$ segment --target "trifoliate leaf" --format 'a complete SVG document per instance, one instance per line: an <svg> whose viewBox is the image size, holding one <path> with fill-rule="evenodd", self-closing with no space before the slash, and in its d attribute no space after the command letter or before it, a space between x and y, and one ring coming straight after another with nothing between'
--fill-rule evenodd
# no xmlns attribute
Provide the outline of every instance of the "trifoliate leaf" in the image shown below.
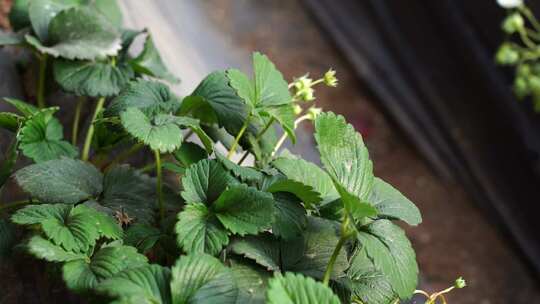
<svg viewBox="0 0 540 304"><path fill-rule="evenodd" d="M28 12L30 21L34 32L42 42L47 42L49 29L49 24L54 17L61 11L74 6L81 2L77 0L30 0L28 6Z"/></svg>
<svg viewBox="0 0 540 304"><path fill-rule="evenodd" d="M46 45L31 35L26 35L26 39L28 43L35 47L41 52L49 54L55 57L60 57L71 59L93 60L99 58L116 55L121 46L121 41L118 33L110 23L106 20L104 16L92 9L87 7L74 7L60 12L50 21L48 29L48 36Z"/></svg>
<svg viewBox="0 0 540 304"><path fill-rule="evenodd" d="M133 67L136 72L158 78L164 79L170 82L176 83L180 80L170 73L166 67L154 43L151 35L149 34L146 38L143 50L138 56L130 61L130 63Z"/></svg>
<svg viewBox="0 0 540 304"><path fill-rule="evenodd" d="M175 229L178 236L177 239L179 245L187 254L206 253L212 255L217 255L224 246L228 244L229 240L226 230L219 222L215 216L211 214L205 205L201 203L192 203L186 205L185 209L178 214L178 221Z"/></svg>
<svg viewBox="0 0 540 304"><path fill-rule="evenodd" d="M289 179L299 182L305 185L311 186L313 190L317 191L324 200L334 199L338 197L339 195L335 189L332 180L325 171L324 171L316 165L302 159L294 159L281 157L273 161L273 165Z"/></svg>
<svg viewBox="0 0 540 304"><path fill-rule="evenodd" d="M57 159L64 157L75 158L78 154L77 148L68 142L63 140L64 136L63 131L63 127L59 120L52 115L57 109L51 108L40 111L29 117L25 122L18 137L20 142L19 147L24 155L32 159L37 163Z"/></svg>
<svg viewBox="0 0 540 304"><path fill-rule="evenodd" d="M13 0L11 8L9 15L9 19L11 27L16 31L18 31L26 27L30 26L30 21L28 13L28 8L30 0Z"/></svg>
<svg viewBox="0 0 540 304"><path fill-rule="evenodd" d="M417 207L408 199L396 189L381 179L375 178L372 192L369 201L378 211L379 216L402 220L411 225L419 225L422 221L421 214Z"/></svg>
<svg viewBox="0 0 540 304"><path fill-rule="evenodd" d="M23 121L23 117L20 116L14 113L8 112L0 112L0 128L2 128L12 132L16 132Z"/></svg>
<svg viewBox="0 0 540 304"><path fill-rule="evenodd" d="M100 194L102 190L102 175L96 168L88 163L63 157L62 159L52 160L37 164L31 165L21 169L15 173L15 179L20 186L33 197L43 202L73 204L96 196Z"/></svg>
<svg viewBox="0 0 540 304"><path fill-rule="evenodd" d="M11 105L19 111L23 116L27 118L39 112L39 109L34 106L33 105L23 101L13 98L3 98L4 101Z"/></svg>
<svg viewBox="0 0 540 304"><path fill-rule="evenodd" d="M315 137L321 157L321 161L328 172L334 181L346 209L355 217L372 216L376 215L376 210L366 203L370 196L374 178L372 161L369 158L368 150L363 142L361 135L355 131L353 126L346 123L345 119L341 116L336 116L334 113L328 112L319 115L315 121Z"/></svg>
<svg viewBox="0 0 540 304"><path fill-rule="evenodd" d="M390 283L394 291L398 294L401 299L409 299L412 295L417 285L418 279L418 267L415 254L410 242L407 238L403 230L388 220L377 220L366 226L365 230L360 230L358 234L358 239L361 245L365 247L368 256L373 262L377 269L383 273Z"/></svg>
<svg viewBox="0 0 540 304"><path fill-rule="evenodd" d="M133 218L135 223L149 224L153 223L156 213L155 209L156 193L155 181L147 175L141 173L137 170L127 165L117 166L107 171L103 180L103 192L100 204L111 209L115 212L127 214L129 217Z"/></svg>
<svg viewBox="0 0 540 304"><path fill-rule="evenodd" d="M31 238L26 245L29 252L36 257L51 262L66 262L76 260L81 260L87 258L85 254L81 253L76 253L69 251L64 250L63 248L41 237L36 235Z"/></svg>
<svg viewBox="0 0 540 304"><path fill-rule="evenodd" d="M134 247L118 245L120 246L110 246L102 248L92 256L90 260L75 260L65 263L62 268L63 276L65 282L68 288L74 291L79 292L87 291L97 286L100 281L111 277L123 270L143 266L147 264L147 258L143 255L139 254Z"/></svg>
<svg viewBox="0 0 540 304"><path fill-rule="evenodd" d="M240 184L231 186L221 194L217 200L211 206L220 222L229 230L233 233L242 235L249 234L255 234L270 227L273 221L273 216L274 208L272 195L268 193L260 191L255 188Z"/></svg>
<svg viewBox="0 0 540 304"><path fill-rule="evenodd" d="M279 275L269 280L269 286L267 292L267 304L309 304L316 303L339 304L341 303L338 297L334 294L330 288L308 277L304 277L302 274L287 273L283 276Z"/></svg>
<svg viewBox="0 0 540 304"><path fill-rule="evenodd" d="M136 108L140 110L150 118L153 118L156 114L172 113L176 112L180 104L179 100L170 90L168 86L159 82L140 79L139 80L130 82L111 103L108 107L105 113L109 116L119 115L126 110L130 108Z"/></svg>
<svg viewBox="0 0 540 304"><path fill-rule="evenodd" d="M223 167L218 161L206 159L192 165L187 169L183 178L182 179L182 184L184 188L183 192L181 194L185 201L189 203L194 202L200 202L208 204L213 203L229 185L236 184L237 182Z"/></svg>
<svg viewBox="0 0 540 304"><path fill-rule="evenodd" d="M300 238L287 241L282 241L282 259L283 271L289 271L298 272L320 279L322 279L327 266L339 239L336 222L314 217L308 217L308 224L303 234ZM349 267L345 250L342 248L337 256L332 273L332 278L336 278L343 277L347 268ZM304 249L298 250L299 246Z"/></svg>
<svg viewBox="0 0 540 304"><path fill-rule="evenodd" d="M270 271L277 272L281 272L280 266L281 262L279 242L272 235L264 233L256 236L248 236L240 238L234 238L229 246L229 250L235 254L243 256L254 261L258 264Z"/></svg>
<svg viewBox="0 0 540 304"><path fill-rule="evenodd" d="M194 143L188 142L184 142L178 150L174 151L173 155L177 161L179 161L184 167L188 167L193 164L201 160L208 158L208 153L202 148L198 145Z"/></svg>
<svg viewBox="0 0 540 304"><path fill-rule="evenodd" d="M157 265L147 265L139 267L127 269L116 274L112 277L100 282L96 288L98 292L104 294L120 299L119 303L148 303L171 304L170 282L171 274L168 268Z"/></svg>
<svg viewBox="0 0 540 304"><path fill-rule="evenodd" d="M274 106L287 104L292 101L287 83L280 72L276 68L266 55L255 52L253 55L253 62L254 76L253 81L248 81L246 75L242 76L241 72L234 70L228 70L227 75L230 80L230 85L237 91L238 95L255 108L259 107Z"/></svg>
<svg viewBox="0 0 540 304"><path fill-rule="evenodd" d="M232 276L227 268L217 259L211 256L204 254L193 254L186 256L181 256L172 268L172 279L170 284L172 296L172 302L176 304L198 303L197 299L210 303L228 303L236 298L236 290Z"/></svg>
<svg viewBox="0 0 540 304"><path fill-rule="evenodd" d="M79 61L59 59L54 61L53 69L56 82L60 85L62 89L75 95L97 97L117 95L127 84L134 74L132 69L127 65L123 63L114 66L107 62L93 61Z"/></svg>
<svg viewBox="0 0 540 304"><path fill-rule="evenodd" d="M353 299L359 299L362 303L369 304L390 304L394 303L397 297L394 292L388 280L375 266L372 261L368 258L364 249L362 249L357 251L351 260L351 266L347 271L347 275L352 294Z"/></svg>
<svg viewBox="0 0 540 304"><path fill-rule="evenodd" d="M271 184L266 190L266 191L271 193L282 192L292 193L302 201L308 205L315 204L322 200L318 192L314 191L312 187L304 184L300 182L289 179L280 179Z"/></svg>
<svg viewBox="0 0 540 304"><path fill-rule="evenodd" d="M186 115L189 113L207 123L214 123L208 119L209 112L213 112L211 117L215 117L219 126L224 127L229 134L237 135L248 116L248 111L244 102L229 85L229 81L224 72L218 71L210 74L201 82L191 95L184 99L180 108L180 115ZM249 127L248 132L256 132ZM210 109L214 111L207 111Z"/></svg>
<svg viewBox="0 0 540 304"><path fill-rule="evenodd" d="M130 108L120 114L122 124L128 133L148 146L153 150L159 151L162 153L166 153L171 152L179 148L182 142L183 138L181 130L175 123L165 119L161 116L156 116L156 118L152 120L137 108Z"/></svg>
<svg viewBox="0 0 540 304"><path fill-rule="evenodd" d="M159 241L163 234L158 228L144 224L133 224L125 231L124 244L132 246L137 248L139 252L144 254L153 248L155 244Z"/></svg>
<svg viewBox="0 0 540 304"><path fill-rule="evenodd" d="M287 193L274 193L273 195L275 202L275 219L272 225L272 232L276 235L286 240L289 240L300 236L304 230L307 224L306 210L298 199L294 195Z"/></svg>

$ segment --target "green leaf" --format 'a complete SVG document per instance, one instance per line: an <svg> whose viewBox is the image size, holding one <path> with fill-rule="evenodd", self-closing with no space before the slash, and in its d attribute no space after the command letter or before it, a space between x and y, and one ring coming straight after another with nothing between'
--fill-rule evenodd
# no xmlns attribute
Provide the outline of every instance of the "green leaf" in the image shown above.
<svg viewBox="0 0 540 304"><path fill-rule="evenodd" d="M96 196L100 194L102 190L102 175L94 166L84 162L67 158L52 160L37 164L31 165L21 169L15 173L15 179L20 186L33 197L43 202L73 204Z"/></svg>
<svg viewBox="0 0 540 304"><path fill-rule="evenodd" d="M265 268L270 271L277 272L281 272L280 265L281 263L279 242L271 235L266 233L255 236L248 236L240 238L234 238L229 246L229 250L238 255L245 257L254 261Z"/></svg>
<svg viewBox="0 0 540 304"><path fill-rule="evenodd" d="M285 158L281 157L273 161L273 166L283 173L287 178L301 183L310 186L319 193L323 200L329 200L337 198L339 195L335 189L332 180L325 171L313 163L300 159Z"/></svg>
<svg viewBox="0 0 540 304"><path fill-rule="evenodd" d="M288 85L283 76L276 68L274 64L270 61L266 55L255 52L253 56L254 79L251 83L248 78L240 72L236 70L228 70L227 75L230 80L230 85L237 91L238 95L251 104L254 108L289 104L292 100L288 89Z"/></svg>
<svg viewBox="0 0 540 304"><path fill-rule="evenodd" d="M372 162L369 158L368 150L364 144L361 135L355 131L352 125L346 123L345 119L341 116L336 116L334 113L328 112L319 115L315 121L315 137L321 157L321 161L333 180L347 210L357 219L364 216L372 216L376 215L376 210L365 202L369 200L374 179Z"/></svg>
<svg viewBox="0 0 540 304"><path fill-rule="evenodd" d="M34 106L33 105L23 101L13 98L5 98L4 96L3 100L18 110L23 116L27 118L39 112L39 109Z"/></svg>
<svg viewBox="0 0 540 304"><path fill-rule="evenodd" d="M418 283L418 266L416 262L416 257L413 249L403 230L388 220L377 220L370 224L358 233L358 240L365 248L368 256L373 262L377 269L383 273L390 283L394 291L398 294L401 299L409 299L412 295Z"/></svg>
<svg viewBox="0 0 540 304"><path fill-rule="evenodd" d="M170 269L157 265L146 265L139 267L127 269L116 274L111 278L101 281L96 288L98 292L108 295L112 297L119 298L121 303L152 303L167 304L171 303L171 295L169 283L171 276Z"/></svg>
<svg viewBox="0 0 540 304"><path fill-rule="evenodd" d="M271 274L244 263L234 263L231 268L231 272L237 288L238 294L237 294L235 303L240 304L246 303L255 304L261 304L265 303L265 293L270 275Z"/></svg>
<svg viewBox="0 0 540 304"><path fill-rule="evenodd" d="M268 193L260 191L255 188L240 184L231 186L221 194L217 200L212 205L212 209L221 223L229 230L233 233L242 235L249 234L255 234L270 227L273 221L273 213L274 209L272 196Z"/></svg>
<svg viewBox="0 0 540 304"><path fill-rule="evenodd" d="M31 238L26 245L29 252L36 257L51 262L66 262L76 260L85 259L86 255L82 253L76 253L64 250L63 248L41 237L36 235Z"/></svg>
<svg viewBox="0 0 540 304"><path fill-rule="evenodd" d="M228 244L229 240L227 232L224 227L220 224L215 215L211 214L205 205L201 203L192 203L186 205L184 210L178 214L178 221L175 227L176 232L178 236L177 241L180 247L188 254L201 253L206 253L212 255L217 255L224 246Z"/></svg>
<svg viewBox="0 0 540 304"><path fill-rule="evenodd" d="M117 212L122 212L133 218L135 223L139 223L148 225L154 222L156 214L155 208L156 194L155 180L133 168L127 165L121 165L108 170L105 175L103 181L103 192L100 204Z"/></svg>
<svg viewBox="0 0 540 304"><path fill-rule="evenodd" d="M300 182L289 179L281 179L271 184L266 190L266 191L271 193L282 192L292 193L301 200L308 205L315 204L321 201L322 199L316 191L310 186L304 184Z"/></svg>
<svg viewBox="0 0 540 304"><path fill-rule="evenodd" d="M294 111L294 107L289 104L286 105L268 107L264 110L264 114L265 113L279 122L279 123L287 134L293 144L296 143L295 127L295 123L296 115Z"/></svg>
<svg viewBox="0 0 540 304"><path fill-rule="evenodd" d="M184 190L181 194L185 201L189 203L198 202L209 204L215 201L220 195L229 185L236 184L237 182L223 167L218 161L205 159L190 166L186 171L182 179L182 183Z"/></svg>
<svg viewBox="0 0 540 304"><path fill-rule="evenodd" d="M14 113L8 112L0 112L0 127L12 132L16 132L18 129L24 118Z"/></svg>
<svg viewBox="0 0 540 304"><path fill-rule="evenodd" d="M133 67L136 72L158 78L164 79L170 82L174 83L178 83L180 80L170 73L166 67L153 41L152 36L148 33L144 46L143 51L135 58L130 61L130 63Z"/></svg>
<svg viewBox="0 0 540 304"><path fill-rule="evenodd" d="M80 1L76 0L31 0L28 5L28 12L30 21L34 32L42 42L47 42L48 39L49 25L52 19L61 11L79 4Z"/></svg>
<svg viewBox="0 0 540 304"><path fill-rule="evenodd" d="M198 120L190 117L184 116L177 116L169 114L165 115L159 115L155 117L162 117L163 122L168 122L173 123L180 127L190 128L199 138L205 147L207 152L210 154L213 152L213 144L212 140L202 129L199 124Z"/></svg>
<svg viewBox="0 0 540 304"><path fill-rule="evenodd" d="M91 61L79 61L58 59L54 61L53 68L55 80L61 87L65 91L81 96L89 96L93 97L112 96L117 95L127 84L134 74L132 69L128 65L121 63L113 66L109 62Z"/></svg>
<svg viewBox="0 0 540 304"><path fill-rule="evenodd" d="M274 193L273 195L275 202L275 219L272 225L272 232L276 235L286 240L288 240L299 237L304 230L307 224L306 210L298 199L294 195L287 193Z"/></svg>
<svg viewBox="0 0 540 304"><path fill-rule="evenodd" d="M63 131L63 127L59 120L52 116L56 109L50 108L41 111L29 117L25 122L18 137L20 142L19 147L24 155L32 159L37 163L43 162L64 157L75 158L78 154L77 148L68 142L63 140L64 136Z"/></svg>
<svg viewBox="0 0 540 304"><path fill-rule="evenodd" d="M156 150L165 153L171 152L179 148L182 142L183 137L180 128L175 123L158 115L153 121L142 112L142 111L137 108L130 108L120 114L122 124L128 133L145 144L149 146L152 150Z"/></svg>
<svg viewBox="0 0 540 304"><path fill-rule="evenodd" d="M34 37L26 34L26 39L28 43L35 47L41 52L49 54L55 57L60 57L71 59L93 60L97 58L116 55L121 46L121 41L119 35L112 25L99 13L92 9L85 7L74 7L60 12L50 21L48 29L48 37L46 45Z"/></svg>
<svg viewBox="0 0 540 304"><path fill-rule="evenodd" d="M208 107L212 109L217 121L218 125L225 128L229 134L235 135L239 132L248 116L248 112L245 104L241 98L237 95L234 89L229 86L229 81L224 72L218 71L210 74L201 82L191 95L185 98L182 103L180 110L180 115L185 115L189 113L196 114L200 114L194 116L206 122L201 116L201 112L205 113L205 117L208 116ZM253 131L251 128L247 131Z"/></svg>
<svg viewBox="0 0 540 304"><path fill-rule="evenodd" d="M30 205L18 210L12 215L11 220L15 223L21 225L29 225L38 224L48 219L56 219L62 222L67 216L68 218L70 212L73 207L72 205L62 204L43 204L39 205Z"/></svg>
<svg viewBox="0 0 540 304"><path fill-rule="evenodd" d="M98 11L105 16L108 21L116 28L120 28L123 23L123 18L121 9L116 0L86 0L91 7Z"/></svg>
<svg viewBox="0 0 540 304"><path fill-rule="evenodd" d="M319 115L315 121L315 136L321 156L321 160L331 177L337 181L346 191L358 197L365 202L369 197L373 183L373 166L366 147L360 134L355 131L353 126L347 123L343 117L330 112L326 112Z"/></svg>
<svg viewBox="0 0 540 304"><path fill-rule="evenodd" d="M319 282L317 282L311 278L302 276L301 274L287 273L283 276L279 275L273 278L269 282L269 286L267 292L267 304L306 304L317 303L340 304L339 298L333 294L332 290L328 287Z"/></svg>
<svg viewBox="0 0 540 304"><path fill-rule="evenodd" d="M218 152L215 152L216 159L220 161L224 167L232 173L236 177L243 181L248 182L257 182L263 179L263 174L253 168L249 167L241 166L229 160L225 156Z"/></svg>
<svg viewBox="0 0 540 304"><path fill-rule="evenodd" d="M418 225L423 221L419 210L414 204L396 189L381 179L375 178L372 192L369 201L378 211L378 215L382 217L387 217L391 219L397 219L402 220L411 225Z"/></svg>
<svg viewBox="0 0 540 304"><path fill-rule="evenodd" d="M126 230L124 240L124 244L132 246L137 248L139 252L144 254L151 250L158 241L162 237L163 233L158 229L154 227L144 224L137 223L132 225Z"/></svg>
<svg viewBox="0 0 540 304"><path fill-rule="evenodd" d="M75 260L65 263L62 268L63 276L65 282L68 288L74 291L79 292L87 291L97 286L100 281L111 277L123 270L143 266L147 264L147 258L143 255L139 254L134 247L119 245L121 246L110 246L101 248L98 252L93 255L90 260Z"/></svg>
<svg viewBox="0 0 540 304"><path fill-rule="evenodd" d="M282 251L281 255L283 259L282 263L283 267L283 271L288 271L299 272L315 278L322 279L328 263L339 240L338 229L336 222L331 221L315 217L308 217L308 223L302 237L288 241L282 241ZM346 251L342 248L338 254L334 266L332 274L332 278L344 277L346 270L349 266L347 259Z"/></svg>
<svg viewBox="0 0 540 304"><path fill-rule="evenodd" d="M202 148L198 145L194 143L188 142L184 142L178 150L174 151L173 155L177 161L179 161L184 167L188 167L193 164L201 160L208 158L208 153Z"/></svg>
<svg viewBox="0 0 540 304"><path fill-rule="evenodd" d="M140 79L130 82L111 103L105 112L107 116L116 116L130 108L136 108L142 111L147 117L152 118L158 114L175 113L180 105L180 101L170 90L168 86L159 82Z"/></svg>
<svg viewBox="0 0 540 304"><path fill-rule="evenodd" d="M29 26L30 26L30 21L28 13L28 8L30 0L13 0L12 3L11 9L9 14L9 18L10 24L15 31L18 31Z"/></svg>
<svg viewBox="0 0 540 304"><path fill-rule="evenodd" d="M349 279L349 285L351 289L353 298L358 299L363 303L368 304L389 304L394 303L397 297L392 289L392 287L385 276L376 268L372 261L368 258L364 249L357 251L351 260L351 266L347 271L347 275Z"/></svg>
<svg viewBox="0 0 540 304"><path fill-rule="evenodd" d="M236 297L236 289L232 280L232 276L227 268L217 259L211 256L203 254L192 254L194 255L181 256L172 268L172 279L170 284L172 296L172 302L176 304L193 303L198 303L197 299L210 303L229 303L232 297L233 301Z"/></svg>

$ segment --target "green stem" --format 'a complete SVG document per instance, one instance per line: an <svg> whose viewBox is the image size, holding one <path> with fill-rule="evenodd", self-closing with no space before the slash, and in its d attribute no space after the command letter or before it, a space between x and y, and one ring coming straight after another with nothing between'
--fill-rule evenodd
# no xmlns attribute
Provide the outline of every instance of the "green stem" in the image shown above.
<svg viewBox="0 0 540 304"><path fill-rule="evenodd" d="M124 161L133 155L138 152L144 147L144 143L137 143L129 148L129 149L124 151L118 155L108 164L106 168L111 168L115 166Z"/></svg>
<svg viewBox="0 0 540 304"><path fill-rule="evenodd" d="M348 237L346 237L342 235L339 240L328 263L325 273L324 272L323 283L324 285L328 286L335 262L338 256L340 251L344 244L347 238Z"/></svg>
<svg viewBox="0 0 540 304"><path fill-rule="evenodd" d="M255 140L258 142L274 122L276 118L272 117L267 123L263 129L257 135ZM238 164L240 166L247 157L249 153L249 151L245 151L243 155L239 161Z"/></svg>
<svg viewBox="0 0 540 304"><path fill-rule="evenodd" d="M72 127L72 143L73 145L77 145L80 120L81 113L82 107L86 99L86 97L82 96L78 99L76 106L73 124Z"/></svg>
<svg viewBox="0 0 540 304"><path fill-rule="evenodd" d="M47 54L44 54L39 57L39 74L37 90L37 104L40 109L45 108L45 100L44 96L45 86L45 79L46 75L47 61L48 57Z"/></svg>
<svg viewBox="0 0 540 304"><path fill-rule="evenodd" d="M248 126L250 121L250 117L248 116L241 129L237 135L227 155L227 159L231 159L231 158L233 155L240 140Z"/></svg>
<svg viewBox="0 0 540 304"><path fill-rule="evenodd" d="M27 200L23 200L21 201L16 201L11 203L5 204L0 205L0 210L4 210L18 207L30 204L33 202Z"/></svg>
<svg viewBox="0 0 540 304"><path fill-rule="evenodd" d="M91 122L87 132L83 148L82 159L84 161L88 161L90 148L92 141L94 133L94 123L102 109L103 109L105 101L105 97L101 97L97 102Z"/></svg>
<svg viewBox="0 0 540 304"><path fill-rule="evenodd" d="M284 133L278 141L272 153L272 157L273 155L274 157L280 148L284 143L288 136L286 132L284 132ZM305 120L307 120L311 118L311 115L307 114L301 116L295 120L294 127L295 130L299 124L300 123Z"/></svg>
<svg viewBox="0 0 540 304"><path fill-rule="evenodd" d="M138 170L139 172L143 173L147 173L155 169L156 167L156 163L154 162L149 164L148 164Z"/></svg>
<svg viewBox="0 0 540 304"><path fill-rule="evenodd" d="M518 8L521 13L526 16L526 17L533 26L534 27L536 31L540 31L540 24L536 18L535 18L533 13L528 8L524 6L521 6Z"/></svg>
<svg viewBox="0 0 540 304"><path fill-rule="evenodd" d="M160 153L158 150L154 150L155 160L156 164L155 165L156 169L157 181L157 187L156 191L157 191L158 198L159 214L162 221L165 217L165 213L163 196L162 187L162 169Z"/></svg>

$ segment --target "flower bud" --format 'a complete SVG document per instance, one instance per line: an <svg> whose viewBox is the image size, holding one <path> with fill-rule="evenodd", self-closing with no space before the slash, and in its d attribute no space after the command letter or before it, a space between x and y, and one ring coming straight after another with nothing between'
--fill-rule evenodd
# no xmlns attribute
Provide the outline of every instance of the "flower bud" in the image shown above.
<svg viewBox="0 0 540 304"><path fill-rule="evenodd" d="M295 79L294 84L295 89L298 91L300 91L307 88L311 88L313 80L307 76L309 75L307 74L297 79Z"/></svg>
<svg viewBox="0 0 540 304"><path fill-rule="evenodd" d="M456 279L454 286L459 289L463 288L467 286L466 282L462 277L458 277L460 278Z"/></svg>
<svg viewBox="0 0 540 304"><path fill-rule="evenodd" d="M297 104L296 103L293 107L294 114L297 115L301 114L301 113L303 110L301 106Z"/></svg>
<svg viewBox="0 0 540 304"><path fill-rule="evenodd" d="M498 5L504 8L510 9L511 8L515 8L520 6L523 5L523 0L497 0Z"/></svg>
<svg viewBox="0 0 540 304"><path fill-rule="evenodd" d="M518 99L522 99L528 95L530 94L530 88L527 81L524 77L517 77L514 81L513 88L514 92L518 98Z"/></svg>
<svg viewBox="0 0 540 304"><path fill-rule="evenodd" d="M518 51L511 45L507 43L503 43L497 52L496 56L496 60L499 64L506 65L512 65L518 62L520 55Z"/></svg>
<svg viewBox="0 0 540 304"><path fill-rule="evenodd" d="M528 86L533 93L540 95L540 77L538 76L533 75L528 78Z"/></svg>
<svg viewBox="0 0 540 304"><path fill-rule="evenodd" d="M324 82L327 86L332 87L336 87L338 84L338 79L334 76L336 75L336 71L332 69L329 69L324 75Z"/></svg>
<svg viewBox="0 0 540 304"><path fill-rule="evenodd" d="M517 75L523 77L528 77L531 73L531 66L528 64L520 64L517 69Z"/></svg>
<svg viewBox="0 0 540 304"><path fill-rule="evenodd" d="M321 114L323 109L315 107L310 107L308 110L308 114L310 117L309 119L311 120L315 120L317 116Z"/></svg>
<svg viewBox="0 0 540 304"><path fill-rule="evenodd" d="M524 22L525 24L523 17L517 12L510 15L505 18L502 24L502 28L506 33L511 34L519 31L524 28Z"/></svg>

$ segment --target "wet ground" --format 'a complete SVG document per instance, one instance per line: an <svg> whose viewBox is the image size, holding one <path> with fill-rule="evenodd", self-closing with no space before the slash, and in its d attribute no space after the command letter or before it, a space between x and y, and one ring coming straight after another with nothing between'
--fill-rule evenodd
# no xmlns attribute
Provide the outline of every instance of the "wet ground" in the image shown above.
<svg viewBox="0 0 540 304"><path fill-rule="evenodd" d="M433 174L428 165L383 113L376 100L369 95L361 80L357 78L339 53L297 0L220 0L190 1L164 0L123 0L122 5L127 15L126 24L139 28L148 26L171 69L184 80L176 89L179 94L190 92L205 74L213 70L232 66L247 69L250 64L250 53L256 50L267 54L288 79L310 72L315 78L331 67L337 70L340 83L338 88L317 90L317 105L344 115L364 136L374 162L377 175L390 182L417 203L423 214L424 223L417 228L406 228L416 250L421 271L421 288L431 292L449 286L457 276L464 276L470 286L449 296L450 303L467 304L540 303L540 293L538 284L498 230L481 211L459 185L448 182ZM313 161L318 161L313 146L310 125L302 125L299 144L292 149Z"/></svg>

